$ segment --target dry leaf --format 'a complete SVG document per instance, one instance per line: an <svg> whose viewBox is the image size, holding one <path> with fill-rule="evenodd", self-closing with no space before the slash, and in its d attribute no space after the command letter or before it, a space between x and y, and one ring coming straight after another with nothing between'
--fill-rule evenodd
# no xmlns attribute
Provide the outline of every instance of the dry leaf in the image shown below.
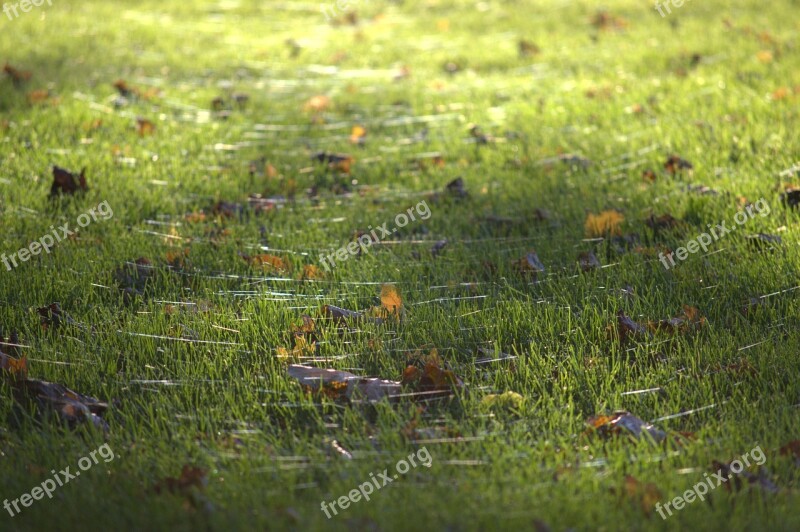
<svg viewBox="0 0 800 532"><path fill-rule="evenodd" d="M636 416L626 411L618 411L611 415L603 415L591 417L586 421L587 425L596 433L603 438L607 438L612 436L627 435L637 439L643 438L645 434L656 442L661 442L666 438L667 434L663 431L650 424L646 423Z"/></svg>
<svg viewBox="0 0 800 532"><path fill-rule="evenodd" d="M321 112L326 110L330 107L331 103L331 99L327 96L323 95L318 95L310 98L304 105L304 111L311 111L316 113Z"/></svg>
<svg viewBox="0 0 800 532"><path fill-rule="evenodd" d="M142 117L137 117L136 121L137 125L137 131L140 136L144 136L151 135L155 132L156 127L154 123Z"/></svg>
<svg viewBox="0 0 800 532"><path fill-rule="evenodd" d="M611 236L619 236L622 234L619 226L624 219L622 214L614 210L606 210L597 215L590 213L587 216L585 223L585 231L587 236L591 238Z"/></svg>

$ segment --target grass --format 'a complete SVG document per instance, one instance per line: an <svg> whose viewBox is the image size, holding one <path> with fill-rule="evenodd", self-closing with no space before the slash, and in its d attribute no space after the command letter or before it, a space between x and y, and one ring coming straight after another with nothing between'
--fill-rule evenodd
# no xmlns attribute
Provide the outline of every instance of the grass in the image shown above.
<svg viewBox="0 0 800 532"><path fill-rule="evenodd" d="M114 217L90 224L74 238L8 272L0 268L0 327L18 331L33 377L53 381L110 403L107 434L84 426L71 430L14 405L9 379L0 385L2 499L18 497L106 442L116 454L13 518L2 510L2 529L411 529L490 530L539 525L563 529L798 529L797 461L778 450L798 436L798 219L779 199L800 150L797 1L689 2L663 19L648 2L361 2L356 8L359 24L329 24L316 3L89 1L57 2L0 22L0 58L34 76L20 88L0 77L0 252L12 253L105 200ZM411 354L434 348L466 385L447 399L349 403L307 395L287 373L287 361L275 356L305 313L319 318L323 304L362 310L376 303L382 283L395 283L404 298L405 320L338 333L332 321L320 318L319 366L399 380ZM755 483L731 492L721 487L664 521L651 508L680 495L714 469L759 445L767 457L759 473L780 488L774 493ZM347 244L355 230L383 224L425 199L431 218L411 223L385 242L312 281L298 279L304 265L320 265L319 256ZM740 197L766 200L771 210L668 271L657 260L656 246L675 249L741 209ZM424 446L433 460L328 520L320 508ZM616 331L619 310L641 323L674 317L685 304L697 307L707 321L698 331L620 342ZM670 433L666 443L587 433L586 419L622 408ZM608 239L587 239L585 216L611 209L623 213L622 232L638 233L643 251L620 252ZM147 256L156 271L143 296L126 303L114 274L122 264ZM87 171L88 193L50 201L51 165ZM184 493L155 493L156 483L179 475L185 463L205 469L207 486ZM210 214L217 200L245 204L253 193L289 198L262 215L248 208L230 218ZM351 153L356 160L348 176L326 171L309 158L317 150ZM82 327L42 328L36 309L55 302ZM223 120L209 109L214 97L248 93L249 103ZM115 80L161 94L115 107ZM752 250L744 236L761 232L780 235L784 244L771 254ZM520 274L512 264L534 248L547 271L536 279ZM273 254L292 264L287 274L251 265L239 255ZM683 219L684 228L656 234L643 223L650 213ZM514 409L486 407L484 397L511 390L525 399ZM662 163L674 153L692 162L693 173L667 174ZM461 176L469 197L430 196ZM583 274L575 258L593 250L604 267ZM317 113L303 108L317 94L330 97L331 106ZM368 129L363 148L349 143L350 130L359 123ZM414 157L439 151L445 165L414 165ZM468 125L477 124L497 142L477 145ZM602 6L615 18L607 29L591 24ZM167 255L189 249L182 268L168 268ZM137 115L155 123L153 135L137 135ZM537 44L540 54L520 57L520 38ZM584 157L590 165L552 162L562 153ZM28 92L49 89L51 100L32 105ZM429 257L429 247L442 238L450 242L439 256ZM641 482L640 493L625 492L627 475ZM707 185L719 195L690 192L689 184ZM476 364L487 353L517 358ZM763 304L744 314L741 307L760 296ZM538 222L535 209L549 210L550 219ZM641 495L654 483L659 497ZM186 215L206 210L204 222ZM427 127L427 141L412 142ZM394 79L405 65L411 76Z"/></svg>

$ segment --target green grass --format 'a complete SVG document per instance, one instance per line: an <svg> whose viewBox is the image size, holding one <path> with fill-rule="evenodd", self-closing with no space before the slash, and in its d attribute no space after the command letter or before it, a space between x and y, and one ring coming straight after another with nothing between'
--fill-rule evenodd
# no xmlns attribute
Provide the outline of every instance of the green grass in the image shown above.
<svg viewBox="0 0 800 532"><path fill-rule="evenodd" d="M462 530L531 529L537 520L553 529L798 529L798 464L777 450L799 437L798 216L780 203L779 192L798 178L784 171L798 162L798 1L689 2L663 19L647 1L571 2L359 2L359 25L329 25L317 3L235 1L205 2L54 2L12 19L0 15L0 60L34 75L21 89L0 76L0 252L10 254L105 200L115 213L51 251L0 274L0 328L19 332L32 377L53 381L110 403L108 433L38 420L14 406L11 383L0 383L0 498L13 500L107 441L117 458L101 463L13 518L0 508L0 529L290 529ZM381 283L395 283L405 300L405 320L339 334L332 322L319 318L321 366L398 380L411 353L435 348L466 385L449 400L351 403L308 396L288 375L275 350L290 345L291 327L326 304L362 310L376 303ZM613 208L624 214L623 232L638 233L643 247L678 248L713 224L732 221L741 197L766 200L772 208L713 245L714 254L695 254L667 272L652 254L616 251L607 241L586 239L585 215ZM779 487L777 494L753 485L732 493L721 487L668 519L647 515L636 498L621 495L626 474L656 485L665 503L702 480L714 460L728 462L758 445L767 455L760 472ZM386 243L312 281L298 280L303 266L347 243L355 230L381 225L425 198L431 219L411 223ZM694 433L681 445L586 435L586 418L623 408L671 433ZM618 310L642 323L674 317L684 304L696 306L708 321L699 331L620 344L614 333ZM320 509L424 445L433 467L416 469L329 520ZM248 194L285 195L294 188L297 194L268 213L188 222L185 214L210 208L219 200L246 204ZM157 269L143 296L126 305L114 274L123 262L147 256ZM208 484L192 505L185 496L153 492L159 480L178 476L184 463L207 469ZM87 166L88 193L50 201L53 164L77 171ZM349 176L330 175L310 161L315 150L350 153L357 159ZM42 330L36 309L56 301L81 327ZM250 102L224 121L210 112L212 98L247 92ZM288 275L252 267L238 254L272 253L292 263ZM162 94L115 109L115 80ZM512 412L481 406L487 393L519 392L525 401ZM754 252L743 237L757 232L780 234L784 244L774 253ZM534 282L512 264L533 248L548 270ZM656 235L643 222L651 213L684 219L685 229ZM429 196L462 176L470 196L463 200ZM693 162L694 173L669 176L662 164L673 153ZM628 23L620 30L597 28L590 22L601 7ZM586 274L577 269L576 256L593 249L604 268ZM440 152L446 164L419 169L410 160L427 152ZM264 157L281 176L249 175L250 162ZM333 104L315 118L303 104L321 93ZM566 152L590 159L588 168L547 161ZM515 355L516 359L476 365L482 349ZM59 103L29 104L27 92L48 88ZM167 268L167 252L190 249L184 269ZM176 301L209 304L211 312L167 311ZM347 138L353 125L366 124L366 146L353 146ZM486 145L472 143L470 123L501 141ZM156 123L154 135L140 137L134 128L137 115ZM519 39L537 43L539 55L519 57ZM687 191L688 184L703 184L721 192L716 197ZM427 249L445 237L450 243L438 257L428 258ZM744 315L742 306L761 295L765 304ZM404 142L428 127L427 143ZM333 449L332 439L353 455L350 461ZM408 79L392 79L404 64L411 70ZM550 220L536 221L536 208L550 211ZM658 174L654 184L641 178L647 168ZM662 393L624 394L660 386ZM770 96L783 87L790 89L783 100ZM754 373L730 368L747 362ZM405 429L416 423L417 442Z"/></svg>

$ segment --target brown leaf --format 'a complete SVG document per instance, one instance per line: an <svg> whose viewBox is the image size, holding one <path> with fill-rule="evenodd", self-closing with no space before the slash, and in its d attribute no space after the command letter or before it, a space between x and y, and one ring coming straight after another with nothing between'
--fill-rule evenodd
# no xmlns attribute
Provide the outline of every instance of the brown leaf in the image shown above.
<svg viewBox="0 0 800 532"><path fill-rule="evenodd" d="M668 230L685 226L684 222L674 218L671 214L667 213L657 217L652 214L644 221L646 225L655 231Z"/></svg>
<svg viewBox="0 0 800 532"><path fill-rule="evenodd" d="M791 187L787 187L786 191L780 194L780 198L782 203L787 207L794 209L798 208L798 205L800 205L800 187L789 186Z"/></svg>
<svg viewBox="0 0 800 532"><path fill-rule="evenodd" d="M80 394L60 384L34 379L26 379L14 382L14 395L16 400L24 405L28 402L35 402L41 414L51 411L56 412L71 428L88 421L96 427L107 430L109 425L100 417L107 409L109 405L92 397Z"/></svg>
<svg viewBox="0 0 800 532"><path fill-rule="evenodd" d="M324 277L324 273L315 265L305 264L307 265L303 265L303 271L301 277L302 280L309 280L320 279Z"/></svg>
<svg viewBox="0 0 800 532"><path fill-rule="evenodd" d="M618 411L611 415L602 415L590 417L586 422L592 431L604 438L608 438L612 436L627 435L639 440L646 435L656 442L662 442L668 434L654 426L643 421L641 419L627 411Z"/></svg>
<svg viewBox="0 0 800 532"><path fill-rule="evenodd" d="M619 311L617 315L618 329L621 344L626 344L628 339L637 338L648 337L651 335L644 326L634 321L629 317L625 315L623 311Z"/></svg>
<svg viewBox="0 0 800 532"><path fill-rule="evenodd" d="M19 358L14 358L0 351L0 371L2 371L1 377L5 378L7 377L12 381L26 379L28 374L28 367L27 358L23 356Z"/></svg>
<svg viewBox="0 0 800 532"><path fill-rule="evenodd" d="M685 333L700 329L706 324L706 319L702 316L697 308L687 305L683 305L683 313L676 316L668 320L662 320L658 322L648 322L648 328L653 332L664 331L671 333Z"/></svg>
<svg viewBox="0 0 800 532"><path fill-rule="evenodd" d="M140 136L144 136L151 135L155 132L156 127L154 123L149 120L142 117L136 117L137 131Z"/></svg>
<svg viewBox="0 0 800 532"><path fill-rule="evenodd" d="M50 98L50 91L46 89L39 89L37 90L30 91L27 95L28 102L33 105L47 102Z"/></svg>
<svg viewBox="0 0 800 532"><path fill-rule="evenodd" d="M598 10L592 18L591 23L595 28L603 30L620 30L625 28L629 24L623 18L613 15L607 11L603 10Z"/></svg>
<svg viewBox="0 0 800 532"><path fill-rule="evenodd" d="M318 162L326 165L327 169L344 173L349 174L351 170L351 166L356 161L353 157L347 154L337 154L325 152L318 152L312 156L312 159Z"/></svg>
<svg viewBox="0 0 800 532"><path fill-rule="evenodd" d="M521 39L518 43L518 49L520 57L528 57L532 56L537 55L541 52L540 48L534 43L525 39Z"/></svg>
<svg viewBox="0 0 800 532"><path fill-rule="evenodd" d="M622 491L623 496L638 505L646 516L650 518L657 503L663 499L663 495L654 483L645 483L641 482L631 475L626 475L623 486Z"/></svg>
<svg viewBox="0 0 800 532"><path fill-rule="evenodd" d="M281 258L273 255L263 254L251 256L240 253L240 256L246 261L253 265L276 270L280 272L285 272L289 270L287 263Z"/></svg>
<svg viewBox="0 0 800 532"><path fill-rule="evenodd" d="M463 381L452 371L446 368L436 349L432 349L428 355L418 357L414 364L407 366L403 373L401 383L406 386L410 386L417 391L436 396L443 394L448 395L456 388L463 388Z"/></svg>
<svg viewBox="0 0 800 532"><path fill-rule="evenodd" d="M781 456L793 456L796 462L800 463L800 440L794 440L781 447L779 451Z"/></svg>
<svg viewBox="0 0 800 532"><path fill-rule="evenodd" d="M742 470L738 473L732 471L731 466L736 460L726 463L720 462L716 460L712 462L712 471L725 479L724 484L725 489L732 492L741 490L743 486L743 480L750 485L754 485L768 492L775 493L780 491L779 487L769 478L763 470L756 474L746 470ZM739 460L740 466L744 467L743 463Z"/></svg>
<svg viewBox="0 0 800 532"><path fill-rule="evenodd" d="M31 72L27 71L22 71L17 69L6 63L3 70L11 79L14 86L18 88L25 82L29 80L32 76Z"/></svg>
<svg viewBox="0 0 800 532"><path fill-rule="evenodd" d="M82 169L80 174L74 174L64 169L57 166L53 166L52 171L54 181L51 186L50 197L55 197L61 194L73 194L78 191L85 192L88 188L86 182L85 174L86 168Z"/></svg>
<svg viewBox="0 0 800 532"><path fill-rule="evenodd" d="M667 172L674 175L679 173L685 170L688 171L692 171L693 167L692 163L676 155L670 155L664 165L664 167Z"/></svg>
<svg viewBox="0 0 800 532"><path fill-rule="evenodd" d="M601 268L601 263L593 252L589 251L590 252L581 252L578 257L578 264L583 272L588 272L597 269Z"/></svg>
<svg viewBox="0 0 800 532"><path fill-rule="evenodd" d="M192 466L185 463L178 478L171 477L167 477L156 484L154 489L156 493L168 492L183 495L187 495L193 490L203 491L208 483L208 471L199 467Z"/></svg>

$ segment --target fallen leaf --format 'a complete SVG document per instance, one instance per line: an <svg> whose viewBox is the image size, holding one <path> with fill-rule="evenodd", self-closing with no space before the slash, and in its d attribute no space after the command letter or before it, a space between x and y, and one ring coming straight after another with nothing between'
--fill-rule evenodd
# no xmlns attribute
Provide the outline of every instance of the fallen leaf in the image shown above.
<svg viewBox="0 0 800 532"><path fill-rule="evenodd" d="M590 213L587 216L585 223L585 232L588 237L593 238L610 236L618 236L622 234L619 226L624 220L624 216L620 213L614 210L606 210L597 215Z"/></svg>
<svg viewBox="0 0 800 532"><path fill-rule="evenodd" d="M79 191L84 192L88 189L85 176L86 168L82 169L80 174L74 174L64 169L54 165L52 169L53 179L53 183L50 190L50 197L52 198L62 194L73 194Z"/></svg>
<svg viewBox="0 0 800 532"><path fill-rule="evenodd" d="M149 120L142 117L136 117L137 131L140 136L144 136L151 135L155 132L156 127L154 123Z"/></svg>
<svg viewBox="0 0 800 532"><path fill-rule="evenodd" d="M578 264L583 272L588 272L597 269L601 268L601 263L593 252L589 251L590 252L581 252L578 257Z"/></svg>
<svg viewBox="0 0 800 532"><path fill-rule="evenodd" d="M586 422L592 431L604 438L608 438L612 436L628 435L636 439L640 439L646 435L654 441L659 442L663 441L667 435L665 432L652 425L641 420L641 419L627 411L617 411L610 415L603 415L590 417Z"/></svg>
<svg viewBox="0 0 800 532"><path fill-rule="evenodd" d="M625 315L623 311L619 311L617 315L618 330L620 341L623 345L631 338L637 338L637 339L649 337L651 335L644 326L634 321L629 317Z"/></svg>
<svg viewBox="0 0 800 532"><path fill-rule="evenodd" d="M767 475L766 471L762 469L757 475L746 470L742 470L738 473L732 471L731 466L735 460L728 463L713 461L711 471L725 479L724 484L725 489L730 492L739 491L743 488L743 481L746 481L748 485L753 485L771 493L778 493L780 489ZM743 469L743 464L739 462Z"/></svg>
<svg viewBox="0 0 800 532"><path fill-rule="evenodd" d="M312 159L325 165L330 170L338 171L347 174L351 172L351 167L355 161L353 157L347 154L337 154L325 152L318 152L312 156Z"/></svg>
<svg viewBox="0 0 800 532"><path fill-rule="evenodd" d="M783 205L792 209L796 209L800 203L800 187L795 187L791 186L786 189L786 191L780 194L780 198Z"/></svg>
<svg viewBox="0 0 800 532"><path fill-rule="evenodd" d="M463 381L452 371L446 368L436 349L432 349L428 355L418 357L414 364L407 366L403 373L401 384L405 386L412 386L417 392L422 392L430 396L449 395L454 388L463 388Z"/></svg>
<svg viewBox="0 0 800 532"><path fill-rule="evenodd" d="M50 91L46 89L40 89L31 91L27 94L28 103L32 104L38 104L47 102L50 97Z"/></svg>
<svg viewBox="0 0 800 532"><path fill-rule="evenodd" d="M640 507L644 514L649 518L652 514L657 503L663 499L663 495L654 483L645 483L641 482L631 475L626 475L624 481L622 491L623 496L633 502Z"/></svg>
<svg viewBox="0 0 800 532"><path fill-rule="evenodd" d="M545 267L540 260L535 250L530 250L523 258L519 259L515 262L515 265L520 272L524 274L529 274L535 277L546 271Z"/></svg>
<svg viewBox="0 0 800 532"><path fill-rule="evenodd" d="M652 322L648 323L648 328L654 332L663 331L671 333L685 333L697 330L703 327L706 323L706 319L702 316L697 308L687 305L683 305L683 313L668 320L662 320L658 322Z"/></svg>
<svg viewBox="0 0 800 532"><path fill-rule="evenodd" d="M518 49L520 57L528 57L532 56L537 55L541 52L540 48L534 43L530 41L524 39L520 39L518 43Z"/></svg>
<svg viewBox="0 0 800 532"><path fill-rule="evenodd" d="M627 25L627 21L620 17L613 15L607 11L603 10L598 10L592 18L591 23L595 28L603 30L612 30L610 29L619 30L625 28Z"/></svg>
<svg viewBox="0 0 800 532"><path fill-rule="evenodd" d="M22 71L17 69L6 63L3 70L11 79L14 86L18 88L25 82L31 79L32 73L28 71Z"/></svg>
<svg viewBox="0 0 800 532"><path fill-rule="evenodd" d="M357 125L352 128L350 138L350 142L354 144L360 145L364 145L366 140L366 130L363 126Z"/></svg>
<svg viewBox="0 0 800 532"><path fill-rule="evenodd" d="M670 155L664 165L664 167L667 172L674 175L679 173L685 170L690 171L694 169L693 165L689 161L685 160L680 157L676 155Z"/></svg>
<svg viewBox="0 0 800 532"><path fill-rule="evenodd" d="M280 272L285 272L289 270L287 263L281 258L273 255L263 254L251 256L240 253L240 256L246 261L253 265L260 266L276 270Z"/></svg>
<svg viewBox="0 0 800 532"><path fill-rule="evenodd" d="M685 227L685 223L675 218L670 213L666 213L657 217L652 213L645 221L645 224L656 232L662 230L669 230L681 227Z"/></svg>
<svg viewBox="0 0 800 532"><path fill-rule="evenodd" d="M309 392L321 394L335 399L340 398L352 399L362 396L371 401L378 401L385 397L390 398L401 393L402 389L399 382L357 376L349 372L331 369L324 369L301 365L290 365L288 369L289 376L299 381L302 387Z"/></svg>
<svg viewBox="0 0 800 532"><path fill-rule="evenodd" d="M307 100L303 107L305 111L311 111L317 113L327 110L331 105L331 100L328 96L322 95L316 95Z"/></svg>
<svg viewBox="0 0 800 532"><path fill-rule="evenodd" d="M381 288L381 293L380 297L382 306L388 315L400 319L404 311L402 299L395 285L384 284Z"/></svg>
<svg viewBox="0 0 800 532"><path fill-rule="evenodd" d="M60 384L34 379L27 379L14 382L14 397L22 405L32 401L37 405L40 415L54 410L71 428L85 422L89 422L96 427L107 431L108 425L100 416L106 412L108 405L92 397L80 394Z"/></svg>

